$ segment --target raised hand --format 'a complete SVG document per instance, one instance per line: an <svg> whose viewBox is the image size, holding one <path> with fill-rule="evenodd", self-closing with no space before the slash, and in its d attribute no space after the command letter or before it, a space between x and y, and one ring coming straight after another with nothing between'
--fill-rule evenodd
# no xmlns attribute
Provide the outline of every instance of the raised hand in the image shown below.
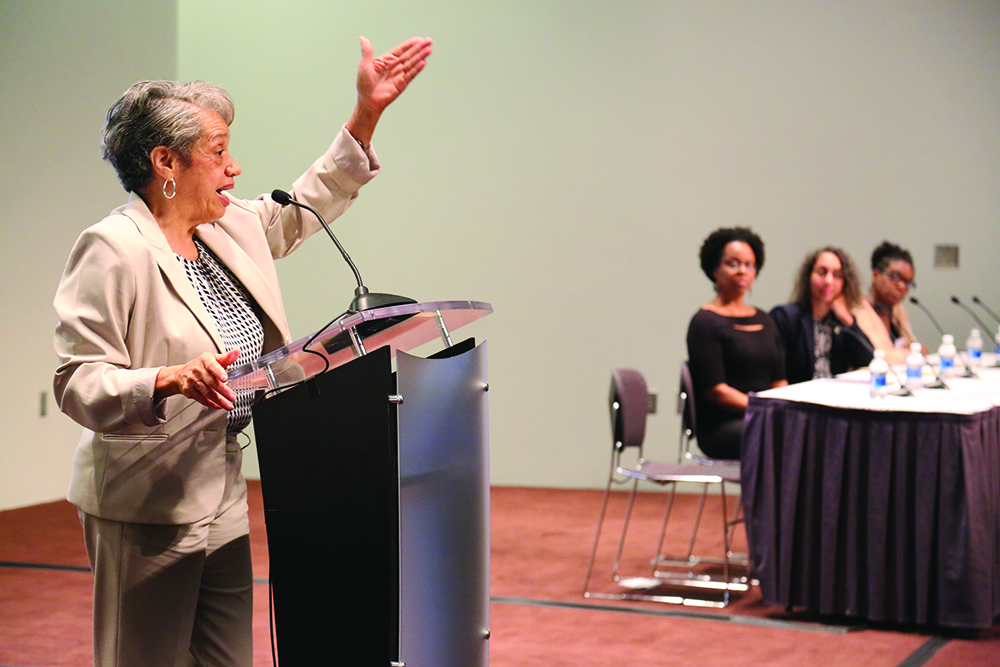
<svg viewBox="0 0 1000 667"><path fill-rule="evenodd" d="M364 146L369 146L375 128L384 109L396 99L425 66L427 57L431 54L433 41L429 38L413 37L378 58L374 58L372 45L368 39L362 36L360 40L362 56L358 69L357 81L358 99L353 113L345 126L352 136Z"/></svg>
<svg viewBox="0 0 1000 667"><path fill-rule="evenodd" d="M378 58L373 58L373 48L370 41L362 35L359 39L361 45L362 55L358 70L357 83L359 105L379 114L404 91L410 82L425 67L427 58L431 53L432 39L414 36Z"/></svg>

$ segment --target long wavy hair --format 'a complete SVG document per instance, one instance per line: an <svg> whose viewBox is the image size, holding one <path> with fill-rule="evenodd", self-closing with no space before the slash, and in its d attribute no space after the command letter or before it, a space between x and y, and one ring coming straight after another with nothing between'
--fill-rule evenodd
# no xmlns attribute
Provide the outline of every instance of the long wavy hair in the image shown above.
<svg viewBox="0 0 1000 667"><path fill-rule="evenodd" d="M855 308L860 304L863 297L860 280L857 269L852 259L843 249L832 246L826 246L808 254L800 267L796 283L791 296L792 301L798 304L803 310L812 310L811 275L817 260L822 253L828 252L837 256L842 265L843 291L848 308Z"/></svg>

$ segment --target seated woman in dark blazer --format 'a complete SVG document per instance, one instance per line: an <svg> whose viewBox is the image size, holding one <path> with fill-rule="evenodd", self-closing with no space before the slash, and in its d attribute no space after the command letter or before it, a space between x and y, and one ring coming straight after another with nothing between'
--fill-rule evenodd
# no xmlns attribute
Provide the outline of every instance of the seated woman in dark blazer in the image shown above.
<svg viewBox="0 0 1000 667"><path fill-rule="evenodd" d="M773 321L767 313L745 303L745 297L764 261L764 245L760 237L747 228L720 228L706 238L700 250L701 268L714 284L716 296L696 313L690 323L687 338L690 371L694 388L698 446L707 456L724 459L739 459L744 415L748 402L748 393L786 384L780 337Z"/></svg>
<svg viewBox="0 0 1000 667"><path fill-rule="evenodd" d="M860 304L862 297L858 273L849 255L839 248L829 246L810 253L802 264L792 297L793 302L775 307L770 313L781 335L785 351L785 369L789 383L803 382L815 378L831 377L849 370L866 366L873 356L871 343L858 326L851 310Z"/></svg>

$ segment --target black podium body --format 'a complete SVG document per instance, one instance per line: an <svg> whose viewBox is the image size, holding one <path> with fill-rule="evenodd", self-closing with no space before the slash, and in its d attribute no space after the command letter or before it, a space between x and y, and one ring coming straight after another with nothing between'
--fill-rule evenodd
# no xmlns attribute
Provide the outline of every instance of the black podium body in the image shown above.
<svg viewBox="0 0 1000 667"><path fill-rule="evenodd" d="M445 349L427 359L402 352L427 335L414 336L415 325L397 312L386 326L373 325L359 336L362 350L352 349L351 360L324 334L306 342L337 362L329 370L286 387L253 407L266 520L277 649L282 666L332 664L422 667L465 667L488 664L489 518L486 346L467 341L453 346L440 307L444 303L407 305L419 313L433 312L434 335L445 341ZM287 357L281 359L284 378L309 377L309 370L290 371ZM392 328L402 328L411 341L400 343ZM303 354L292 345L290 355ZM308 355L299 358L317 366ZM397 372L391 368L395 352Z"/></svg>

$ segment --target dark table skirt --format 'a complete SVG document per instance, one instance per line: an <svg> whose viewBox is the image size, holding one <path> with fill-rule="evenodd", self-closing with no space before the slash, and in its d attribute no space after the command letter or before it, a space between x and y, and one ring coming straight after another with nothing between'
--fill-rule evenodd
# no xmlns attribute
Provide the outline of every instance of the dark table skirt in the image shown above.
<svg viewBox="0 0 1000 667"><path fill-rule="evenodd" d="M1000 407L972 415L931 414L851 410L752 396L747 413L742 459L742 492L752 559L766 603L880 621L974 628L990 627L1000 611Z"/></svg>

